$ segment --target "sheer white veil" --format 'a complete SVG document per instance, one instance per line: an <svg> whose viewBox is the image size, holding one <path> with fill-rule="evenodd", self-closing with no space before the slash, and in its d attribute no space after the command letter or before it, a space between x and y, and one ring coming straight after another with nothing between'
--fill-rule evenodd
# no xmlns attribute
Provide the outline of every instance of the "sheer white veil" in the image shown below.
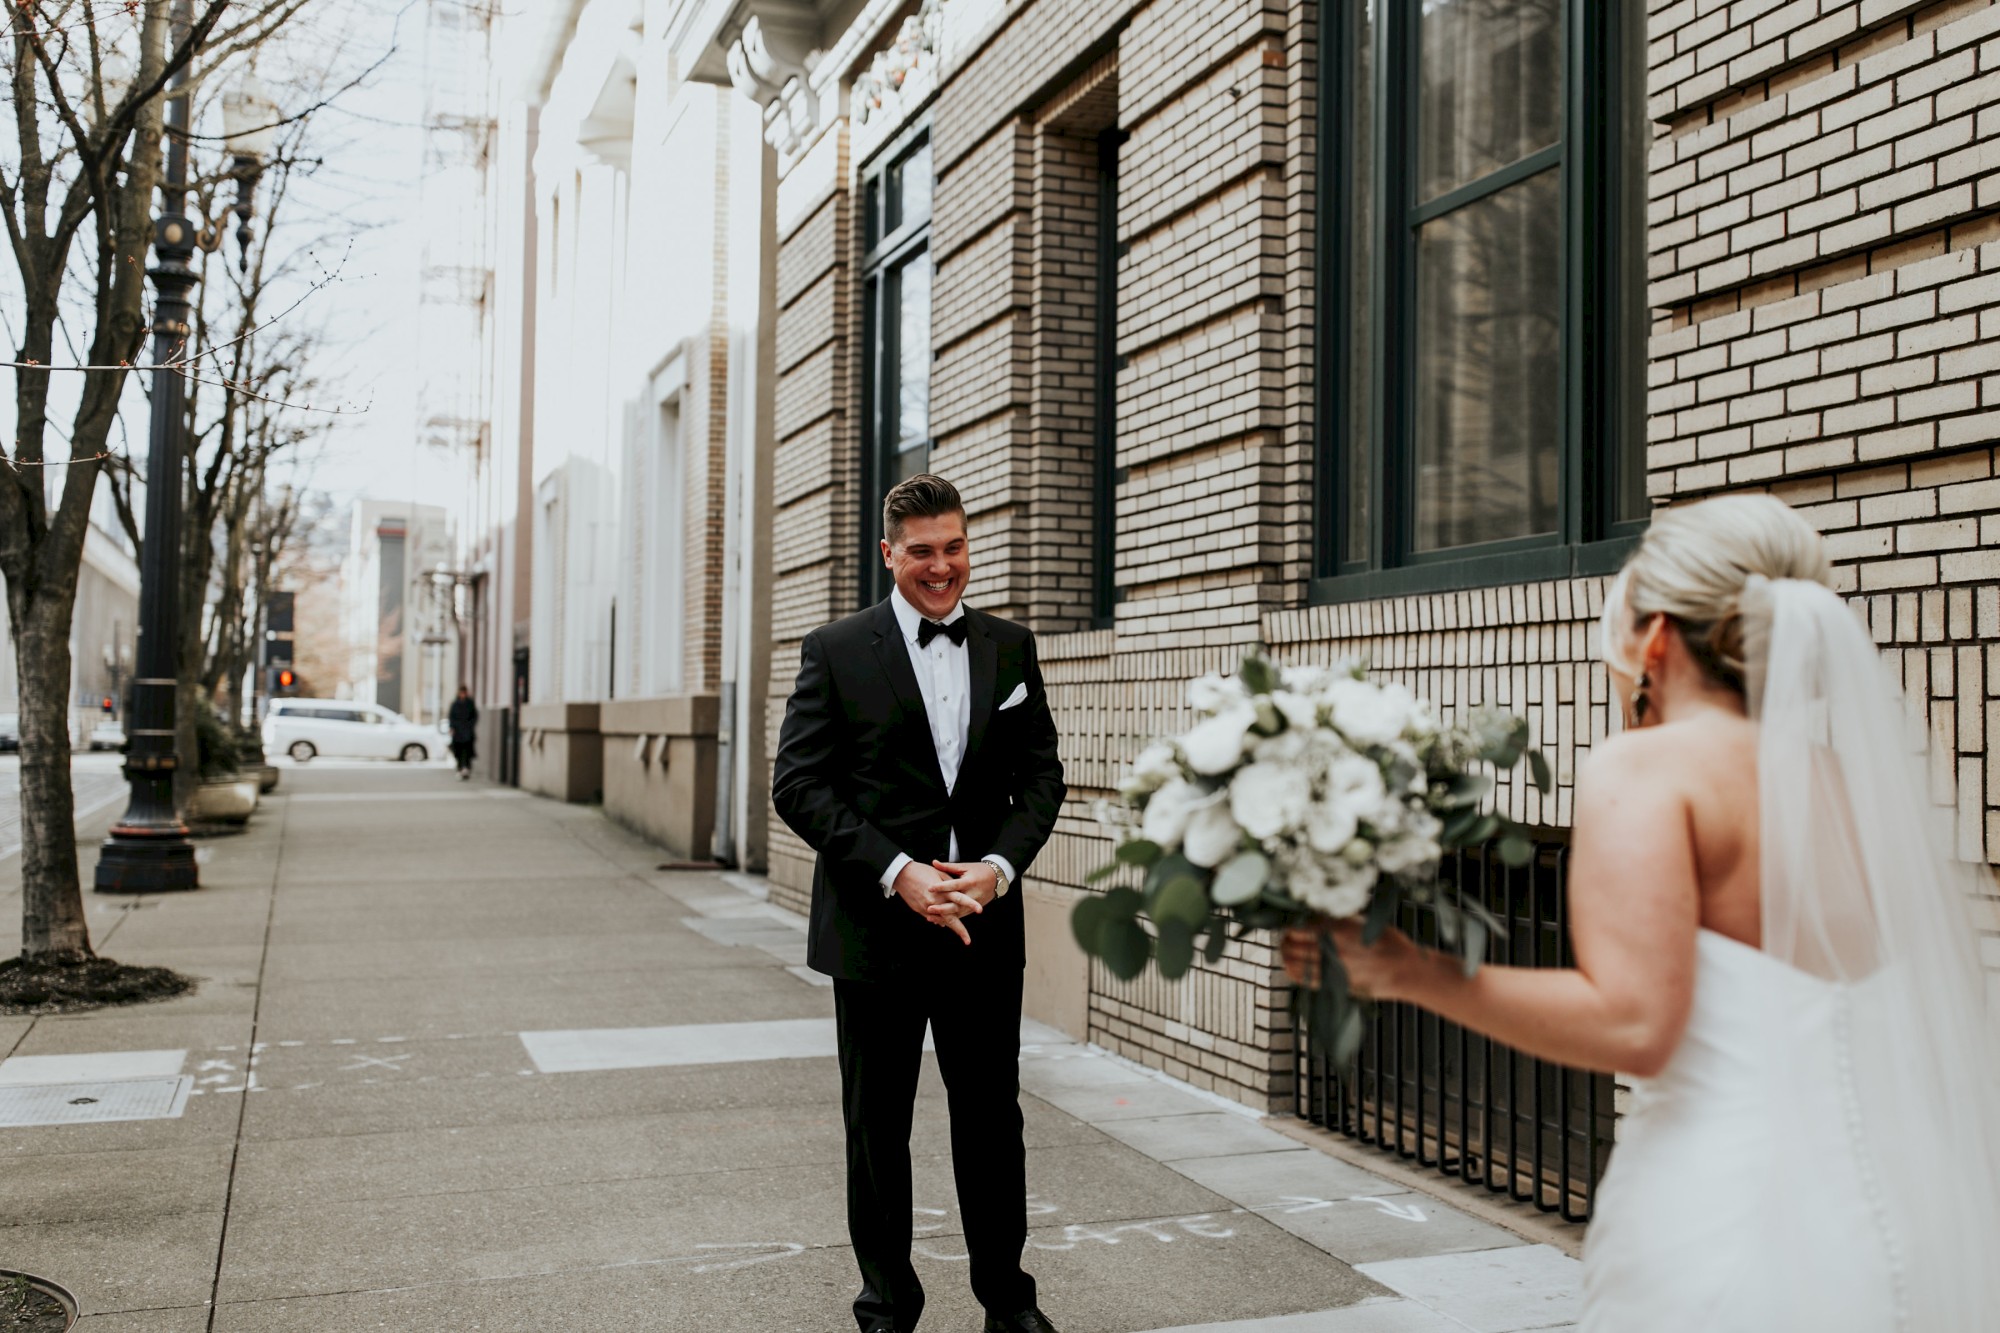
<svg viewBox="0 0 2000 1333"><path fill-rule="evenodd" d="M1751 577L1743 593L1744 664L1750 714L1758 720L1763 948L1768 955L1835 988L1842 1106L1802 1107L1772 1083L1772 1100L1789 1114L1841 1115L1894 1272L1900 1329L1943 1330L2000 1322L2000 1025L1995 1022L1996 981L1982 964L1974 904L1995 889L1987 870L1958 859L1950 812L1926 761L1926 737L1854 612L1831 589L1813 581ZM1773 1079L1781 1077L1786 1055L1774 1051Z"/></svg>

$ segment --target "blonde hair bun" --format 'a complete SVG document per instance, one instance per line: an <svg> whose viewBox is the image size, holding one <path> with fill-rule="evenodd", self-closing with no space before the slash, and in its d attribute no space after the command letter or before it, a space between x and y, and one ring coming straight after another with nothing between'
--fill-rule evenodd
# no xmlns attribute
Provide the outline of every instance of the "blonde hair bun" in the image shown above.
<svg viewBox="0 0 2000 1333"><path fill-rule="evenodd" d="M1601 620L1603 660L1626 676L1639 674L1628 650L1637 627L1655 615L1666 615L1677 624L1690 650L1717 681L1744 692L1751 672L1746 649L1745 590L1753 577L1806 580L1831 587L1832 567L1819 532L1785 502L1764 493L1718 497L1659 512L1607 595Z"/></svg>

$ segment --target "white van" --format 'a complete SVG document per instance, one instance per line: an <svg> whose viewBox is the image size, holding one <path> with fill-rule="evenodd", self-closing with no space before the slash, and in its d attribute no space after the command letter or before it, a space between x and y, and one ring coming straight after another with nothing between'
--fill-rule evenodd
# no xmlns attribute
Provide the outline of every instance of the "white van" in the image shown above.
<svg viewBox="0 0 2000 1333"><path fill-rule="evenodd" d="M262 727L262 741L267 754L282 751L301 764L317 756L392 759L421 763L444 748L439 732L411 722L391 710L362 701L285 698L272 701Z"/></svg>

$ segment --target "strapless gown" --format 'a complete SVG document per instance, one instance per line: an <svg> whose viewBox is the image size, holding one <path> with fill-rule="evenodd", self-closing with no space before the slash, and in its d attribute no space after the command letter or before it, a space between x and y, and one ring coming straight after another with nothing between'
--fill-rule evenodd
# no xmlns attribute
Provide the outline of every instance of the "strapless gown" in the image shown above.
<svg viewBox="0 0 2000 1333"><path fill-rule="evenodd" d="M1882 1021L1870 1011L1868 982L1845 985L1818 979L1723 935L1701 931L1692 1013L1681 1044L1659 1076L1638 1082L1623 1120L1584 1247L1585 1333L1779 1333L1902 1333L1907 1305L1896 1227L1878 1187L1879 1165L1858 1149L1862 1097L1842 1056L1857 1025Z"/></svg>

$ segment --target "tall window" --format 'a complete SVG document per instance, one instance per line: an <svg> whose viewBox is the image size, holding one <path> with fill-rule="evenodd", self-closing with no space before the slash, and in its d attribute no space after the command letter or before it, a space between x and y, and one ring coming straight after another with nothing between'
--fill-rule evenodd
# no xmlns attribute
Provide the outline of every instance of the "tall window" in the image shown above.
<svg viewBox="0 0 2000 1333"><path fill-rule="evenodd" d="M865 250L862 267L864 295L863 416L864 428L863 594L867 602L887 596L890 581L877 552L882 498L893 484L928 469L931 445L929 402L931 348L932 268L929 244L933 176L927 128L920 128L885 152L865 173L863 187Z"/></svg>
<svg viewBox="0 0 2000 1333"><path fill-rule="evenodd" d="M1325 82L1322 338L1319 595L1332 597L1583 572L1611 561L1644 517L1643 31L1640 16L1595 0L1327 0L1330 74Z"/></svg>

